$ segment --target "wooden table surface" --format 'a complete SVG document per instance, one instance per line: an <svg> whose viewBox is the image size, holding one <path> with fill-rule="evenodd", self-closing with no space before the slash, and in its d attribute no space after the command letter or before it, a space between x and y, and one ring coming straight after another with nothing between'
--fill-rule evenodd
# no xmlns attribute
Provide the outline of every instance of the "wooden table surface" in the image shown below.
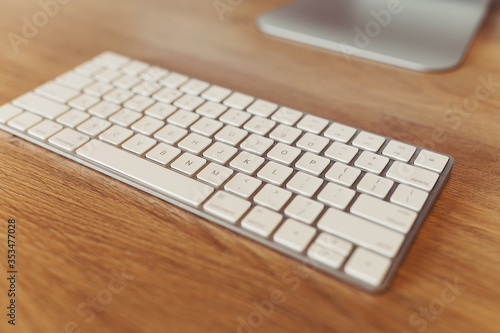
<svg viewBox="0 0 500 333"><path fill-rule="evenodd" d="M426 221L388 292L371 295L313 270L302 267L297 262L133 188L34 145L0 131L0 287L0 332L60 333L65 332L298 332L500 332L500 42L500 6L494 6L462 66L449 72L424 74L353 58L264 36L253 25L256 16L287 1L238 1L220 18L211 1L178 1L87 0L58 5L58 12L17 46L17 54L9 40L9 33L22 34L23 19L41 14L38 0L2 0L0 18L0 105L7 102L105 50L111 50L246 93L371 131L452 155L456 161L449 180ZM7 219L17 219L17 314L15 327L7 324ZM474 105L477 88L486 96ZM495 82L486 87L483 80Z"/></svg>

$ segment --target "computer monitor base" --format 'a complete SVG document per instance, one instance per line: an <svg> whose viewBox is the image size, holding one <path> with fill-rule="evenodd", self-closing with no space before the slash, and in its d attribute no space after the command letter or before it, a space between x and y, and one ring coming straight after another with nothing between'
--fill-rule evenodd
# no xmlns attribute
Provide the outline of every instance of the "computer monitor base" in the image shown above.
<svg viewBox="0 0 500 333"><path fill-rule="evenodd" d="M346 60L350 62L357 56L420 71L432 71L450 69L460 64L470 43L479 27L488 10L490 0L298 0L272 11L263 14L257 18L257 26L265 33L344 53Z"/></svg>

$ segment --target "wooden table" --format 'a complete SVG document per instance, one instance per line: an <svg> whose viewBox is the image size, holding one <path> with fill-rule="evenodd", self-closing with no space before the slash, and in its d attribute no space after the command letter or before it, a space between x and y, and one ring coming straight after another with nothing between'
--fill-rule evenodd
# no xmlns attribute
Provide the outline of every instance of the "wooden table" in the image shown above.
<svg viewBox="0 0 500 333"><path fill-rule="evenodd" d="M310 269L301 269L297 262L133 188L6 133L0 131L0 192L1 332L59 333L64 332L357 332L500 332L500 85L500 8L496 6L485 22L461 68L443 73L423 74L354 58L349 61L342 55L268 37L259 32L253 24L256 15L286 2L282 0L264 1L243 1L219 18L212 1L166 1L98 0L75 1L59 5L58 13L51 17L30 37L20 43L16 54L6 34L22 34L23 17L31 18L42 10L37 0L3 0L0 18L0 105L49 80L105 50L111 50L278 103L452 155L456 160L452 174L388 292L374 296ZM16 218L18 267L16 327L7 324L6 238L8 218ZM476 89L490 77L496 84L489 89L481 88L488 96L473 105ZM469 111L452 107L469 102Z"/></svg>

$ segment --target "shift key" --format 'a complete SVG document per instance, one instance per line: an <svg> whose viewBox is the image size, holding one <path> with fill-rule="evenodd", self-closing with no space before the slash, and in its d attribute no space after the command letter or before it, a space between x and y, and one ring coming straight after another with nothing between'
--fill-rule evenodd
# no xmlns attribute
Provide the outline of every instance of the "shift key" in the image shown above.
<svg viewBox="0 0 500 333"><path fill-rule="evenodd" d="M54 119L69 109L69 107L63 104L53 101L30 92L20 97L13 101L14 105L26 110L30 111L44 117L52 120Z"/></svg>

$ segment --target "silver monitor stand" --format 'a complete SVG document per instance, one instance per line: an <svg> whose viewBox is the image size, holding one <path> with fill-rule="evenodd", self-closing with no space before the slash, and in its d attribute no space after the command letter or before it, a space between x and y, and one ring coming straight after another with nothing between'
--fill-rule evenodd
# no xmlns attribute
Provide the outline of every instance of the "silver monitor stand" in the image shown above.
<svg viewBox="0 0 500 333"><path fill-rule="evenodd" d="M336 51L343 53L347 61L352 61L353 55L419 71L430 71L450 69L460 64L470 43L479 27L488 10L490 0L297 0L277 9L263 14L257 18L257 26L265 33Z"/></svg>

